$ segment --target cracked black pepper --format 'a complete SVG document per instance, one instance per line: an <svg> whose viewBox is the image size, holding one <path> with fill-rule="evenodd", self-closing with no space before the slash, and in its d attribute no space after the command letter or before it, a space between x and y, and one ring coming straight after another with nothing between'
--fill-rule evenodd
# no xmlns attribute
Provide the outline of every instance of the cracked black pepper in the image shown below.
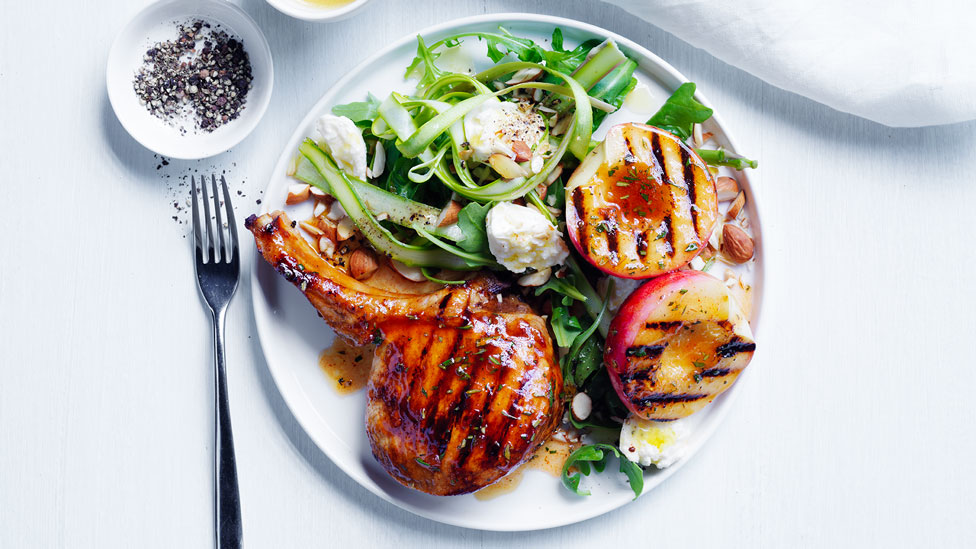
<svg viewBox="0 0 976 549"><path fill-rule="evenodd" d="M215 25L199 20L195 20L177 25L178 36L175 40L156 43L147 50L143 59L143 65L135 75L133 86L141 104L153 115L176 127L184 134L189 130L209 132L238 117L245 107L247 95L252 85L252 67L242 42Z"/></svg>

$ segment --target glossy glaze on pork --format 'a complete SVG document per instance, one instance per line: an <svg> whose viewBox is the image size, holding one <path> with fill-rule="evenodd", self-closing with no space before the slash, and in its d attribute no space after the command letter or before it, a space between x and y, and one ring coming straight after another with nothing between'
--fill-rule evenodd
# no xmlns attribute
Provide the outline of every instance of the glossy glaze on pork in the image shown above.
<svg viewBox="0 0 976 549"><path fill-rule="evenodd" d="M254 235L259 252L277 271L301 290L331 327L339 334L356 343L379 342L367 390L367 432L374 456L394 478L404 485L438 496L469 493L494 482L523 462L551 434L561 419L562 378L544 320L515 298L498 299L502 286L490 276L480 276L464 284L421 295L408 295L379 290L356 280L323 259L296 230L295 224L280 212L246 219L246 226Z"/></svg>

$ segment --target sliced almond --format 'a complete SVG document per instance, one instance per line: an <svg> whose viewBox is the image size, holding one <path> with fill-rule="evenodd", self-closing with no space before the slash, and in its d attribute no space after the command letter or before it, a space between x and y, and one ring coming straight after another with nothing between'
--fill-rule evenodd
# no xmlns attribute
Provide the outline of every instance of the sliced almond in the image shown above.
<svg viewBox="0 0 976 549"><path fill-rule="evenodd" d="M739 183L734 178L726 176L717 177L716 184L716 189L719 202L732 200L737 196L740 191Z"/></svg>
<svg viewBox="0 0 976 549"><path fill-rule="evenodd" d="M546 183L541 183L535 189L536 193L541 200L546 197L548 186Z"/></svg>
<svg viewBox="0 0 976 549"><path fill-rule="evenodd" d="M300 203L308 199L310 195L310 186L307 184L291 184L288 189L288 193L286 199L286 204L291 205Z"/></svg>
<svg viewBox="0 0 976 549"><path fill-rule="evenodd" d="M316 203L313 209L313 216L316 217L322 216L326 211L328 207L324 203L320 201L316 201Z"/></svg>
<svg viewBox="0 0 976 549"><path fill-rule="evenodd" d="M458 154L458 158L463 161L466 161L470 159L473 153L471 149L466 148L459 150Z"/></svg>
<svg viewBox="0 0 976 549"><path fill-rule="evenodd" d="M549 279L552 273L551 268L546 268L523 276L518 279L518 284L525 287L536 287L545 284Z"/></svg>
<svg viewBox="0 0 976 549"><path fill-rule="evenodd" d="M753 257L754 253L754 241L746 232L737 226L732 224L725 224L723 228L722 247L722 252L727 258L735 263L744 263Z"/></svg>
<svg viewBox="0 0 976 549"><path fill-rule="evenodd" d="M716 252L716 248L715 250L710 243L702 249L699 255L703 260L707 260L713 258Z"/></svg>
<svg viewBox="0 0 976 549"><path fill-rule="evenodd" d="M541 172L544 167L545 160L542 155L538 154L534 154L530 162L530 168L533 174Z"/></svg>
<svg viewBox="0 0 976 549"><path fill-rule="evenodd" d="M732 220L736 218L742 210L745 204L745 195L743 191L739 191L732 202L726 214L726 220Z"/></svg>
<svg viewBox="0 0 976 549"><path fill-rule="evenodd" d="M537 80L543 73L543 69L533 68L530 67L516 71L508 81L506 81L506 84L511 85Z"/></svg>
<svg viewBox="0 0 976 549"><path fill-rule="evenodd" d="M345 217L338 223L336 231L337 239L339 241L345 241L352 237L355 233L356 227L351 218Z"/></svg>
<svg viewBox="0 0 976 549"><path fill-rule="evenodd" d="M419 267L409 266L397 260L392 260L391 263L392 268L399 274L405 278L414 282L422 282L426 281L426 278Z"/></svg>
<svg viewBox="0 0 976 549"><path fill-rule="evenodd" d="M461 209L461 205L457 201L451 200L445 208L443 209L437 227L443 227L457 222L459 213Z"/></svg>
<svg viewBox="0 0 976 549"><path fill-rule="evenodd" d="M352 254L349 259L349 272L355 279L360 280L366 279L370 276L377 270L379 266L373 253L365 248L358 248Z"/></svg>
<svg viewBox="0 0 976 549"><path fill-rule="evenodd" d="M323 236L324 233L316 226L312 224L307 221L301 221L300 224L301 228L311 235L317 237Z"/></svg>
<svg viewBox="0 0 976 549"><path fill-rule="evenodd" d="M340 202L336 201L330 205L327 215L328 218L333 221L338 221L346 217L347 215Z"/></svg>
<svg viewBox="0 0 976 549"><path fill-rule="evenodd" d="M704 142L702 130L702 125L699 123L695 123L693 126L693 139L696 147L700 148Z"/></svg>
<svg viewBox="0 0 976 549"><path fill-rule="evenodd" d="M579 392L574 397L571 404L571 412L577 421L582 421L588 418L592 411L592 400L585 392Z"/></svg>
<svg viewBox="0 0 976 549"><path fill-rule="evenodd" d="M374 151L373 163L369 170L371 178L377 178L385 171L386 155L385 150L380 141L377 141Z"/></svg>
<svg viewBox="0 0 976 549"><path fill-rule="evenodd" d="M318 239L318 247L320 252L326 256L331 258L335 251L335 242L327 237L323 236Z"/></svg>
<svg viewBox="0 0 976 549"><path fill-rule="evenodd" d="M520 166L511 158L503 154L496 153L489 156L489 163L494 170L504 179L513 179L517 177L525 177L527 174L524 169Z"/></svg>
<svg viewBox="0 0 976 549"><path fill-rule="evenodd" d="M556 136L564 134L567 132L572 122L572 117L564 116L556 123L551 132L551 135Z"/></svg>
<svg viewBox="0 0 976 549"><path fill-rule="evenodd" d="M533 91L532 96L533 101L537 103L541 101L543 97L544 90L540 89L542 88L538 88Z"/></svg>
<svg viewBox="0 0 976 549"><path fill-rule="evenodd" d="M294 176L297 172L298 166L300 162L303 157L300 155L296 155L286 171L286 175L290 177Z"/></svg>
<svg viewBox="0 0 976 549"><path fill-rule="evenodd" d="M515 162L524 162L530 160L532 157L532 150L524 141L518 140L514 140L512 143L512 149L515 154Z"/></svg>
<svg viewBox="0 0 976 549"><path fill-rule="evenodd" d="M558 179L561 175L563 171L562 164L558 164L554 170L547 176L546 180L546 184L550 185Z"/></svg>

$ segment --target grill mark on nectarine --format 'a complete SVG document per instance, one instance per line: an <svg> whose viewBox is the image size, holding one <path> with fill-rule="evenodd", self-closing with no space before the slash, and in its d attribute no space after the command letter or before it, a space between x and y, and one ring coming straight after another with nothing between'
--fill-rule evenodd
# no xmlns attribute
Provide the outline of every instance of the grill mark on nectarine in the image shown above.
<svg viewBox="0 0 976 549"><path fill-rule="evenodd" d="M698 234L698 208L696 202L695 173L694 169L695 167L690 158L689 152L685 146L679 146L683 168L683 177L685 185L685 190L689 200L689 207L692 220L693 230Z"/></svg>
<svg viewBox="0 0 976 549"><path fill-rule="evenodd" d="M699 373L703 377L721 377L727 375L731 372L731 369L725 368L712 368L714 369L705 370Z"/></svg>
<svg viewBox="0 0 976 549"><path fill-rule="evenodd" d="M668 321L664 322L649 322L645 323L645 328L648 329L657 330L670 331L682 325L684 323L680 321Z"/></svg>
<svg viewBox="0 0 976 549"><path fill-rule="evenodd" d="M735 354L743 352L753 352L756 348L756 344L752 342L743 342L737 336L729 342L720 346L716 350L717 353L724 358L729 358L734 356Z"/></svg>
<svg viewBox="0 0 976 549"><path fill-rule="evenodd" d="M644 258L647 256L648 240L647 231L643 231L636 234L636 247L637 253L640 258Z"/></svg>
<svg viewBox="0 0 976 549"><path fill-rule="evenodd" d="M673 257L675 253L674 242L674 237L672 227L672 219L670 213L664 217L664 221L666 229L666 239L668 246L667 256Z"/></svg>
<svg viewBox="0 0 976 549"><path fill-rule="evenodd" d="M651 134L651 148L659 171L661 183L665 185L669 184L670 178L666 170L666 166L660 142L660 138L659 133L655 132Z"/></svg>
<svg viewBox="0 0 976 549"><path fill-rule="evenodd" d="M638 402L643 406L680 403L691 402L712 396L709 394L687 394L665 393L651 393L651 394L638 398Z"/></svg>
<svg viewBox="0 0 976 549"><path fill-rule="evenodd" d="M608 250L610 253L613 261L616 262L616 258L618 250L618 245L617 230L615 225L611 224L606 231L606 237Z"/></svg>
<svg viewBox="0 0 976 549"><path fill-rule="evenodd" d="M572 193L572 201L577 217L577 231L580 247L583 251L588 249L588 235L586 229L586 215L583 195L581 187L576 187Z"/></svg>
<svg viewBox="0 0 976 549"><path fill-rule="evenodd" d="M625 351L625 355L629 357L644 357L653 359L659 357L663 352L665 345L639 345L630 347Z"/></svg>

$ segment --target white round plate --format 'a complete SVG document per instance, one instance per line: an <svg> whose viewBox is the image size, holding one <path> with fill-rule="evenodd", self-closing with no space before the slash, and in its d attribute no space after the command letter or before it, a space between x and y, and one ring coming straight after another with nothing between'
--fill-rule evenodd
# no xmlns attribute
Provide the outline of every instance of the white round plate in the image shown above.
<svg viewBox="0 0 976 549"><path fill-rule="evenodd" d="M109 99L119 121L132 137L147 148L163 156L180 159L196 159L210 157L232 148L244 139L257 125L267 108L271 96L273 80L273 66L270 49L264 36L254 21L238 6L224 0L168 0L152 4L136 15L117 36L110 50L106 76ZM133 79L143 62L144 54L153 43L177 38L174 22L184 22L193 19L199 19L219 25L242 41L251 63L253 79L246 103L238 118L208 133L189 130L182 136L180 130L155 117L142 105L133 89Z"/></svg>
<svg viewBox="0 0 976 549"><path fill-rule="evenodd" d="M633 493L612 464L603 475L592 475L582 480L593 494L588 497L577 496L564 488L559 480L543 472L529 469L515 491L483 502L470 495L447 497L430 496L401 486L388 475L371 455L364 428L365 394L339 395L316 363L319 353L330 345L334 335L299 291L280 277L258 256L253 264L252 289L256 325L269 368L285 401L313 441L343 470L370 491L404 509L440 522L484 530L511 531L542 529L578 522L602 514L633 501ZM651 90L650 113L638 113L625 108L612 115L595 138L602 138L606 128L618 121L645 121L685 79L663 60L628 39L588 24L555 17L525 14L492 14L444 23L421 31L428 44L448 35L471 30L495 31L500 24L515 34L547 45L554 26L562 29L568 48L590 38L613 38L626 53L639 62L638 79ZM381 98L393 90L409 92L414 84L403 80L403 72L416 53L415 32L379 52L350 72L316 103L287 143L274 171L264 197L263 212L284 209L296 220L311 216L311 205L284 206L288 185L294 182L286 174L301 141L312 134L315 119L337 104L364 100L368 91ZM725 414L746 375L742 376L737 384L692 418L696 419L686 457L668 469L646 471L644 489L646 493L676 471L707 440ZM762 250L757 201L745 173L736 175L749 197L747 208L757 245L757 263L743 274L753 286L753 330L758 318L762 286ZM453 65L474 62L477 69L491 65L484 54L484 44L469 37L458 55L445 55L437 61L445 68L458 69ZM734 151L733 144L716 116L705 127L716 135L719 143Z"/></svg>

